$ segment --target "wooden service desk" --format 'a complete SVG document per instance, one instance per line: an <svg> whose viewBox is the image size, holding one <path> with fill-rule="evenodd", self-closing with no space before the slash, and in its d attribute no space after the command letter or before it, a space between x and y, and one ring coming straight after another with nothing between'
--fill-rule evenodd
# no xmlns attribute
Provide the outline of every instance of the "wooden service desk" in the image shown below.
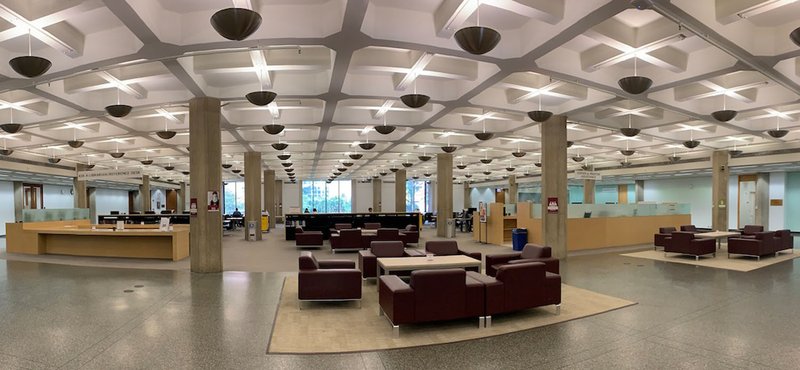
<svg viewBox="0 0 800 370"><path fill-rule="evenodd" d="M172 225L172 231L158 231L158 225L126 225L125 230L115 230L112 225L96 225L94 230L88 220L59 221L24 223L6 223L7 252L12 253L37 254L50 254L109 257L169 259L176 261L189 256L189 225Z"/></svg>

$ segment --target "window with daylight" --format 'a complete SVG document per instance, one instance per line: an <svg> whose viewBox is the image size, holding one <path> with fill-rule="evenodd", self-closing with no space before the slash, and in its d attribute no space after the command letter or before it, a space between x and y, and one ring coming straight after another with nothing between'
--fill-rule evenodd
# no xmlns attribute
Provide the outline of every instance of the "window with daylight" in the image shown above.
<svg viewBox="0 0 800 370"><path fill-rule="evenodd" d="M244 201L245 199L244 182L232 182L230 183L225 183L223 190L223 206L224 214L230 214L234 212L237 207L240 212L244 213Z"/></svg>
<svg viewBox="0 0 800 370"><path fill-rule="evenodd" d="M308 209L310 213L314 209L321 213L348 213L352 211L351 190L351 181L334 181L330 183L326 183L326 181L302 181L302 210Z"/></svg>
<svg viewBox="0 0 800 370"><path fill-rule="evenodd" d="M406 212L411 212L418 211L424 213L430 208L427 207L429 198L428 193L429 186L426 186L426 181L409 180L408 179L406 187Z"/></svg>

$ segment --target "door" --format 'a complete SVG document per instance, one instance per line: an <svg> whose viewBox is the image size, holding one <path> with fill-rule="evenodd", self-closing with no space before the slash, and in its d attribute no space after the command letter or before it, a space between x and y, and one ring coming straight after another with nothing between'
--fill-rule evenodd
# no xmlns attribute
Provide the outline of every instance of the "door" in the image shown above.
<svg viewBox="0 0 800 370"><path fill-rule="evenodd" d="M618 185L618 204L628 204L628 185L624 184L620 184L622 185Z"/></svg>
<svg viewBox="0 0 800 370"><path fill-rule="evenodd" d="M39 209L43 208L43 189L41 184L23 184L23 188L24 200L23 209Z"/></svg>
<svg viewBox="0 0 800 370"><path fill-rule="evenodd" d="M738 227L742 228L746 225L755 224L756 210L756 175L739 175L738 192Z"/></svg>

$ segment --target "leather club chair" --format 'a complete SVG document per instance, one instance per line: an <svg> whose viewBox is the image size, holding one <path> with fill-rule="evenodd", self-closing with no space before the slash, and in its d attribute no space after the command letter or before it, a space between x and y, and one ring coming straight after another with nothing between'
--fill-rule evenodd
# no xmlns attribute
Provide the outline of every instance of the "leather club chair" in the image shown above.
<svg viewBox="0 0 800 370"><path fill-rule="evenodd" d="M678 232L673 232L671 237L664 249L665 256L666 258L667 253L673 253L694 255L696 260L699 260L699 256L710 254L716 257L716 240L708 238L696 238L695 233L686 231L676 231Z"/></svg>
<svg viewBox="0 0 800 370"><path fill-rule="evenodd" d="M425 249L427 253L431 253L437 256L458 255L464 255L475 259L482 262L482 254L479 252L467 252L459 249L458 246L457 241L453 240L433 240L425 242ZM480 273L480 267L467 268L467 270L473 270Z"/></svg>
<svg viewBox="0 0 800 370"><path fill-rule="evenodd" d="M359 250L363 249L362 232L360 229L341 229L338 234L331 235L330 240L331 249L332 253L336 253L337 250Z"/></svg>
<svg viewBox="0 0 800 370"><path fill-rule="evenodd" d="M415 250L405 250L401 241L394 241L373 241L369 250L365 250L359 251L358 261L358 265L364 279L377 277L377 258L382 257L421 257L426 254Z"/></svg>
<svg viewBox="0 0 800 370"><path fill-rule="evenodd" d="M740 237L745 238L755 238L756 234L760 232L764 232L764 227L760 225L745 225L743 229L742 228Z"/></svg>
<svg viewBox="0 0 800 370"><path fill-rule="evenodd" d="M376 235L373 239L373 241L402 241L399 232L398 228L381 228L377 230Z"/></svg>
<svg viewBox="0 0 800 370"><path fill-rule="evenodd" d="M372 230L376 230L381 228L381 223L377 222L365 222L364 225L364 229Z"/></svg>
<svg viewBox="0 0 800 370"><path fill-rule="evenodd" d="M671 237L671 233L677 231L675 227L660 227L658 233L654 235L654 250L657 250L657 247L665 247Z"/></svg>
<svg viewBox="0 0 800 370"><path fill-rule="evenodd" d="M298 297L300 301L329 300L360 300L362 296L362 283L360 273L355 267L355 262L347 260L337 260L317 261L312 253L307 250L300 253L299 262L298 285Z"/></svg>
<svg viewBox="0 0 800 370"><path fill-rule="evenodd" d="M296 246L323 246L323 233L320 231L306 231L301 227L296 227L295 232L295 236Z"/></svg>
<svg viewBox="0 0 800 370"><path fill-rule="evenodd" d="M552 257L552 252L550 247L538 245L531 243L527 243L521 252L513 252L511 253L486 255L485 263L486 269L486 274L490 276L496 276L497 268L503 265L516 263L537 262L541 262L545 264L548 272L555 274L559 274L559 259Z"/></svg>
<svg viewBox="0 0 800 370"><path fill-rule="evenodd" d="M340 230L351 229L353 228L352 224L348 223L335 223L333 228L329 229L331 235L338 233Z"/></svg>
<svg viewBox="0 0 800 370"><path fill-rule="evenodd" d="M753 256L757 257L757 260L760 260L761 256L764 256L777 253L780 240L776 236L775 232L757 232L752 235L752 237L746 237L728 238L728 258L730 258L732 254L737 254Z"/></svg>
<svg viewBox="0 0 800 370"><path fill-rule="evenodd" d="M776 256L780 251L788 250L793 253L794 244L793 240L793 236L790 230L786 229L782 229L784 230L779 230L775 232L775 236L777 240L775 247Z"/></svg>
<svg viewBox="0 0 800 370"><path fill-rule="evenodd" d="M407 225L403 230L399 231L400 238L402 239L405 245L412 244L419 245L419 231L417 225Z"/></svg>
<svg viewBox="0 0 800 370"><path fill-rule="evenodd" d="M547 272L545 263L540 262L526 262L499 266L495 277L488 276L472 272L467 272L467 276L483 283L485 290L485 322L487 327L491 326L491 315L513 312L548 305L556 305L556 313L560 315L561 295L561 279L560 275Z"/></svg>
<svg viewBox="0 0 800 370"><path fill-rule="evenodd" d="M411 273L410 283L406 283L396 276L381 276L379 280L379 295L380 313L385 314L392 324L394 334L399 336L399 325L467 318L479 318L479 329L484 315L485 288L482 283L467 276L463 269L442 269L440 270L418 270Z"/></svg>
<svg viewBox="0 0 800 370"><path fill-rule="evenodd" d="M680 227L680 231L683 232L699 233L700 232L696 227L695 225L681 225Z"/></svg>

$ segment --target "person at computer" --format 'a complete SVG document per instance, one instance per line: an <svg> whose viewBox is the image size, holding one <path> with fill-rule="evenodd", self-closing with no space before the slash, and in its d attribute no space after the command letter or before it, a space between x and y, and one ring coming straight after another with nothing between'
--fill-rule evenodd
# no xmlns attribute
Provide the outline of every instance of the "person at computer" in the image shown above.
<svg viewBox="0 0 800 370"><path fill-rule="evenodd" d="M235 211L230 215L233 217L241 217L243 216L241 212L237 209L239 208L235 208Z"/></svg>
<svg viewBox="0 0 800 370"><path fill-rule="evenodd" d="M309 209L307 208L305 208L303 213L307 213L306 214L310 213Z"/></svg>

